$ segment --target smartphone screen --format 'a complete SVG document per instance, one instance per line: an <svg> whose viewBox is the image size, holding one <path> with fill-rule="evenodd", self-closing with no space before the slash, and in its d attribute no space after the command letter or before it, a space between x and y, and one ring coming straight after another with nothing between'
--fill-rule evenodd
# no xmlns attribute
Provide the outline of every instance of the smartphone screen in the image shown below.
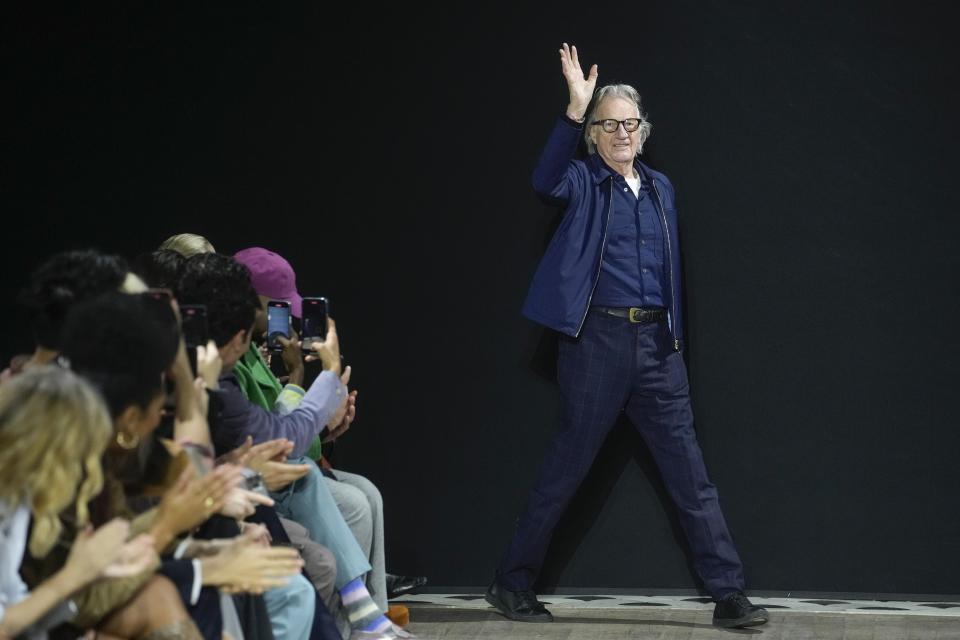
<svg viewBox="0 0 960 640"><path fill-rule="evenodd" d="M329 300L325 297L304 297L302 304L302 337L305 344L305 348L309 348L309 344L314 341L318 341L322 342L326 338L327 330L327 320L329 313Z"/></svg>
<svg viewBox="0 0 960 640"><path fill-rule="evenodd" d="M290 303L286 301L274 300L270 300L267 304L267 344L269 349L273 351L282 351L283 347L277 340L278 337L290 338L291 314Z"/></svg>

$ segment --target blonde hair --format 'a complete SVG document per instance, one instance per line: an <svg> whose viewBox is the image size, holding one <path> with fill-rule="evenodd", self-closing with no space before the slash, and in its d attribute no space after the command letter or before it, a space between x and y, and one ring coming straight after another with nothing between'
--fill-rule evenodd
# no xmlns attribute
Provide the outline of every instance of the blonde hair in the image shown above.
<svg viewBox="0 0 960 640"><path fill-rule="evenodd" d="M28 548L34 557L43 557L57 541L61 531L60 513L75 500L77 525L82 527L89 521L87 503L102 490L101 456L112 434L112 421L103 400L90 384L71 371L50 365L31 369L0 386L0 497L10 505L26 502L31 510L34 521Z"/></svg>
<svg viewBox="0 0 960 640"><path fill-rule="evenodd" d="M120 285L120 290L122 293L133 294L137 294L146 292L150 289L140 276L132 272L128 272L125 277L124 282Z"/></svg>
<svg viewBox="0 0 960 640"><path fill-rule="evenodd" d="M213 253L214 249L212 245L207 239L200 235L189 233L181 233L168 238L157 248L161 250L171 250L176 252L187 258L204 253Z"/></svg>

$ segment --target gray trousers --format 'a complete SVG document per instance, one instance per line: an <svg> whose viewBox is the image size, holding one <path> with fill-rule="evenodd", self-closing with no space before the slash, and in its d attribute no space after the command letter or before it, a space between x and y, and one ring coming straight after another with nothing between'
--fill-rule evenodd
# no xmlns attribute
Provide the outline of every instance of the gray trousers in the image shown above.
<svg viewBox="0 0 960 640"><path fill-rule="evenodd" d="M336 575L336 564L333 554L325 547L313 541L308 530L297 522L284 518L280 518L283 527L293 545L299 550L309 576L322 601L331 612L339 605L339 598L334 603L334 598Z"/></svg>

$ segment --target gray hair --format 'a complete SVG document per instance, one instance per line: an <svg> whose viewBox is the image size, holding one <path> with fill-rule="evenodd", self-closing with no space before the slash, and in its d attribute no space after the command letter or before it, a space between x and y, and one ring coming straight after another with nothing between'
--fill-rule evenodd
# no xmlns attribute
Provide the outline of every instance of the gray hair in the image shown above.
<svg viewBox="0 0 960 640"><path fill-rule="evenodd" d="M585 120L584 138L586 143L588 152L593 155L596 151L596 147L590 137L590 123L594 121L599 107L603 100L610 98L621 98L634 103L637 107L641 123L637 131L640 137L637 155L641 155L644 144L652 132L652 125L647 119L646 115L643 111L640 96L636 89L630 85L624 84L613 84L601 87L594 95L592 103Z"/></svg>

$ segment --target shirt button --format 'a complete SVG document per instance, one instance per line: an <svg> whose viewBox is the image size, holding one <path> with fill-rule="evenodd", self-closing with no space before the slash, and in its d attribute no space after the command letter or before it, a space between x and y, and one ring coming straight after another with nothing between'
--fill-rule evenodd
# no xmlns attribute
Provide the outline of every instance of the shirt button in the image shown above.
<svg viewBox="0 0 960 640"><path fill-rule="evenodd" d="M626 192L629 190L628 187L624 187L623 191Z"/></svg>
<svg viewBox="0 0 960 640"><path fill-rule="evenodd" d="M648 271L648 269L647 268L643 268L641 269L642 273L647 273Z"/></svg>
<svg viewBox="0 0 960 640"><path fill-rule="evenodd" d="M642 245L646 245L645 240L641 240L640 243Z"/></svg>

